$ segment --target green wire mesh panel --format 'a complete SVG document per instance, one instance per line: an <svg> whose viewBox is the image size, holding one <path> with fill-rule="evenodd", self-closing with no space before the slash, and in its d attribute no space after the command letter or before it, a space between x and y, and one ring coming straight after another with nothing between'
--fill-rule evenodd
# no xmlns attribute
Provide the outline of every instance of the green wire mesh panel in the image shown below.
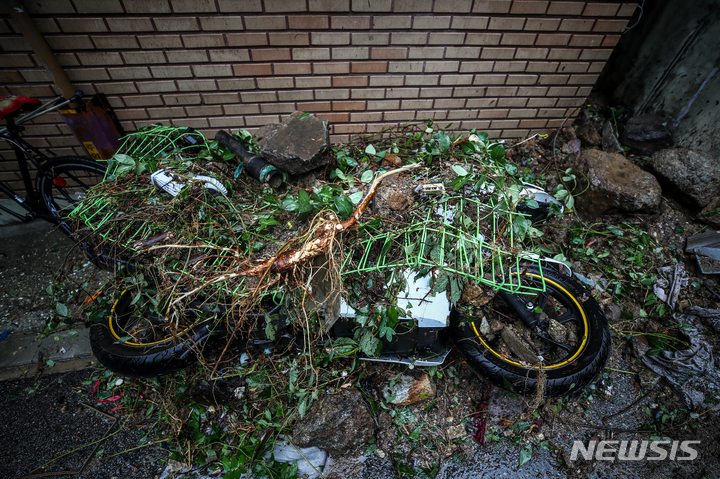
<svg viewBox="0 0 720 479"><path fill-rule="evenodd" d="M514 292L544 291L544 281L540 288L522 284L520 280L520 261L536 263L540 267L539 259L520 255L518 251L513 251L514 236L511 224L514 212L505 212L501 215L496 214L496 208L477 199L458 196L449 196L429 207L427 216L422 220L412 224L398 232L386 232L368 235L350 248L343 266L343 274L348 275L377 272L390 269L407 268L420 271L425 268L436 268L454 276ZM500 217L507 218L508 224L497 225ZM504 249L501 244L507 245Z"/></svg>

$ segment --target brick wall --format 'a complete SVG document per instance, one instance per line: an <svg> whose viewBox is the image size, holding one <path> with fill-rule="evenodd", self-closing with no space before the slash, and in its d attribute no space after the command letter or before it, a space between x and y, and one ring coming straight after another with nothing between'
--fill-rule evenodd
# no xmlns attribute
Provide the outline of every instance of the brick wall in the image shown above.
<svg viewBox="0 0 720 479"><path fill-rule="evenodd" d="M191 126L213 136L217 129L244 128L252 131L267 123L280 121L297 109L331 120L333 141L344 141L355 135L417 118L429 118L465 129L477 128L497 137L516 138L558 127L585 100L637 4L590 1L446 0L24 0L27 8L76 87L88 94L105 93L127 133L150 122ZM0 17L0 92L45 98L58 94L42 65L7 14ZM59 155L82 152L58 115L51 113L27 127L27 136L38 147L52 147ZM12 177L8 145L0 143L0 179Z"/></svg>

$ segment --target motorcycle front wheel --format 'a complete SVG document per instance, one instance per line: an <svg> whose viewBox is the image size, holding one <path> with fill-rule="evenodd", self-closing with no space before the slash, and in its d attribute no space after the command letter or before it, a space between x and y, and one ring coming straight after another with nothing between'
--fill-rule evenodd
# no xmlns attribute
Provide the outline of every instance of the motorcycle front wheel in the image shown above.
<svg viewBox="0 0 720 479"><path fill-rule="evenodd" d="M518 272L525 291L533 293L518 295L537 319L538 325L531 329L526 327L515 312L497 294L494 300L479 308L457 308L451 315L450 328L455 344L476 372L497 385L518 394L534 395L541 386L544 397L558 397L582 390L600 374L609 357L611 346L609 326L600 306L582 285L550 263L544 263L541 271L537 264L523 264Z"/></svg>
<svg viewBox="0 0 720 479"><path fill-rule="evenodd" d="M157 312L158 308L151 308L146 302L136 299L136 294L126 289L115 301L107 318L101 322L93 324L90 329L90 340L93 352L100 363L112 371L127 377L155 377L180 370L197 361L198 355L206 345L215 332L219 320L212 314L207 314L199 304L197 308L185 308L182 314L173 314L166 308L163 315Z"/></svg>

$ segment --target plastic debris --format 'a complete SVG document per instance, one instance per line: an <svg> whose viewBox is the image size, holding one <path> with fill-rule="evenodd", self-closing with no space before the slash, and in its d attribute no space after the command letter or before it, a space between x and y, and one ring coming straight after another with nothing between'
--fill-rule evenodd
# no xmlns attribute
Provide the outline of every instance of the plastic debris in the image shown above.
<svg viewBox="0 0 720 479"><path fill-rule="evenodd" d="M298 476L301 477L307 473L307 479L315 479L322 475L326 477L329 471L326 466L328 458L327 452L317 447L301 448L295 446L286 440L274 444L273 455L275 460L279 462L297 462L298 470Z"/></svg>
<svg viewBox="0 0 720 479"><path fill-rule="evenodd" d="M0 341L7 339L8 335L10 334L11 330L6 330L1 333L0 334Z"/></svg>
<svg viewBox="0 0 720 479"><path fill-rule="evenodd" d="M712 353L712 348L703 336L696 325L700 317L714 318L713 327L717 330L720 325L720 310L707 310L703 308L692 307L687 309L685 314L676 317L676 321L688 323L691 327L680 332L690 343L689 349L674 351L663 351L656 355L645 355L642 359L643 363L654 372L666 378L677 392L682 396L688 408L693 409L705 403L706 394L720 394L720 365Z"/></svg>
<svg viewBox="0 0 720 479"><path fill-rule="evenodd" d="M659 277L653 287L653 292L660 300L665 302L670 308L674 309L676 303L681 290L687 286L689 282L689 278L683 263L676 263L678 264L665 266L657 269Z"/></svg>

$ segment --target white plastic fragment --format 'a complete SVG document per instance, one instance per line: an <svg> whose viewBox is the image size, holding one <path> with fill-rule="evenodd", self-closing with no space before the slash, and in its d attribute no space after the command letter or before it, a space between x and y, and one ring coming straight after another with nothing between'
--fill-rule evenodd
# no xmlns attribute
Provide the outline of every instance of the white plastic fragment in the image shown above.
<svg viewBox="0 0 720 479"><path fill-rule="evenodd" d="M227 195L227 189L223 186L221 182L214 178L203 175L196 176L189 179L181 178L166 169L161 169L151 175L151 182L158 188L173 196L177 196L185 185L189 182L202 182L204 187Z"/></svg>
<svg viewBox="0 0 720 479"><path fill-rule="evenodd" d="M328 456L327 452L317 447L301 448L291 445L286 439L275 444L273 450L273 455L276 461L281 462L297 462L298 470L298 476L302 478L305 473L308 479L315 479L321 475L326 476L329 472L327 465Z"/></svg>

